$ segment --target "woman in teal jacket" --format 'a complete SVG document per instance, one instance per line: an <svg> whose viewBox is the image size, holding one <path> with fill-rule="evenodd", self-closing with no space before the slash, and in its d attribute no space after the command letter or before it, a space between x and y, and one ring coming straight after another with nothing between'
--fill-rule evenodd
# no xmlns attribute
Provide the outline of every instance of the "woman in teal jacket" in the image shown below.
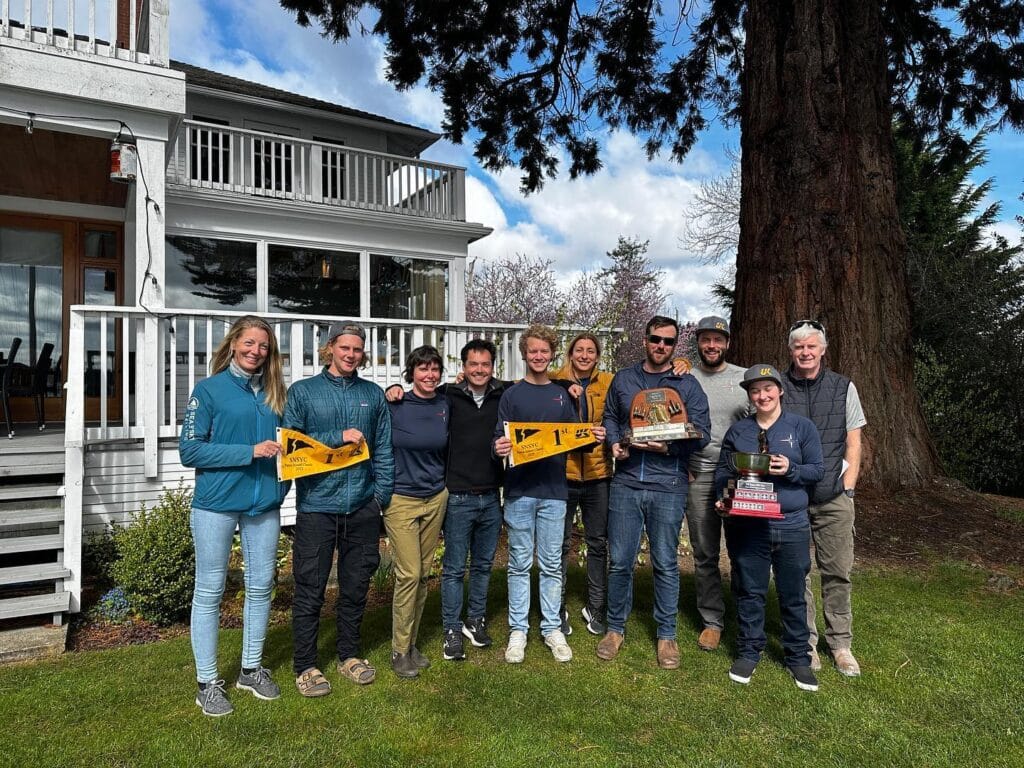
<svg viewBox="0 0 1024 768"><path fill-rule="evenodd" d="M277 481L275 457L281 452L276 435L284 409L286 395L278 346L272 328L259 317L247 316L235 322L211 358L211 376L197 384L189 400L181 431L179 449L182 463L197 470L190 520L196 555L196 572L191 621L191 636L199 689L195 702L207 716L222 716L233 711L218 675L216 653L221 602L234 533L238 528L245 565L245 591L241 670L235 686L263 699L276 699L281 691L262 664L262 653L268 622L280 526L280 506L288 486Z"/></svg>

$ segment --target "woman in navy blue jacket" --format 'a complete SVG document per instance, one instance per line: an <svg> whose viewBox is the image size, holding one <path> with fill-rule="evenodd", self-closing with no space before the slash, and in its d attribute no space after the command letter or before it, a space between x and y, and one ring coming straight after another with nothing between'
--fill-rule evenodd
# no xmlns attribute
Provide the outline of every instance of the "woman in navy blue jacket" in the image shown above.
<svg viewBox="0 0 1024 768"><path fill-rule="evenodd" d="M235 686L263 699L276 699L281 691L262 664L262 653L268 622L280 526L280 507L288 486L277 481L275 457L281 452L275 435L284 410L286 394L278 345L271 326L256 316L246 316L235 322L211 358L211 376L197 384L189 400L181 431L179 449L182 463L197 470L190 520L196 555L196 577L191 620L191 636L199 689L195 702L207 716L222 716L234 710L224 693L224 681L218 677L216 654L220 609L234 532L238 527L245 566L245 592L241 670Z"/></svg>
<svg viewBox="0 0 1024 768"><path fill-rule="evenodd" d="M770 577L774 573L782 623L783 662L800 689L815 691L819 686L810 666L810 650L804 593L805 578L810 570L808 500L808 487L820 480L825 472L819 432L810 420L782 409L781 377L774 367L762 363L746 370L742 384L756 412L734 423L724 437L715 476L716 493L720 499L729 480L736 475L732 456L736 452L771 454L769 475L760 479L773 483L783 516L782 520L730 515L725 522L725 533L732 571L732 587L737 606L738 621L737 658L729 672L730 680L748 684L767 642L764 628L766 601ZM717 509L724 511L723 501L716 502Z"/></svg>

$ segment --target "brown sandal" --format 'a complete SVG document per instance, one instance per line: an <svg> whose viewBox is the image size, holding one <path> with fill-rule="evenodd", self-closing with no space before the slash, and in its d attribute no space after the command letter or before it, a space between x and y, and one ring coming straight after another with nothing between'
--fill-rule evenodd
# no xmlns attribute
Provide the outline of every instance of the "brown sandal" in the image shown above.
<svg viewBox="0 0 1024 768"><path fill-rule="evenodd" d="M311 667L300 674L295 681L298 690L302 696L313 698L325 696L331 693L331 687L330 683L319 669L315 667Z"/></svg>
<svg viewBox="0 0 1024 768"><path fill-rule="evenodd" d="M359 659L355 657L351 657L343 661L339 661L337 667L339 674L356 684L361 685L367 685L374 682L376 672L366 659Z"/></svg>

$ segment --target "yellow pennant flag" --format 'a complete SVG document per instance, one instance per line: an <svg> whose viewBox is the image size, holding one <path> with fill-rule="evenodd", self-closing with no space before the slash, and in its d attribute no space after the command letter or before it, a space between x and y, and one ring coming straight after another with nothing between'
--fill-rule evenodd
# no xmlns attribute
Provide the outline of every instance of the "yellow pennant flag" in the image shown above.
<svg viewBox="0 0 1024 768"><path fill-rule="evenodd" d="M592 433L591 425L578 423L524 422L503 422L505 436L511 440L512 448L509 457L509 466L516 466L580 448L597 442Z"/></svg>
<svg viewBox="0 0 1024 768"><path fill-rule="evenodd" d="M348 444L338 448L331 448L298 431L279 427L276 435L283 452L277 457L277 469L279 481L289 480L299 477L328 472L354 465L371 458L365 439L356 444Z"/></svg>

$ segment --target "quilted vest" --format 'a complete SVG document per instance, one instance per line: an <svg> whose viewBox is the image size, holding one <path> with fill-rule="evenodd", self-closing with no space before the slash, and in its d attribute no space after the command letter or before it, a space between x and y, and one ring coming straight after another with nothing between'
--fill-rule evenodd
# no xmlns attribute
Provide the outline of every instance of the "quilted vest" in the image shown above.
<svg viewBox="0 0 1024 768"><path fill-rule="evenodd" d="M815 379L805 379L794 376L791 367L784 375L783 409L810 419L818 429L822 444L825 472L824 477L811 490L811 504L820 504L835 498L843 491L842 480L840 475L846 447L846 399L851 380L823 366Z"/></svg>

